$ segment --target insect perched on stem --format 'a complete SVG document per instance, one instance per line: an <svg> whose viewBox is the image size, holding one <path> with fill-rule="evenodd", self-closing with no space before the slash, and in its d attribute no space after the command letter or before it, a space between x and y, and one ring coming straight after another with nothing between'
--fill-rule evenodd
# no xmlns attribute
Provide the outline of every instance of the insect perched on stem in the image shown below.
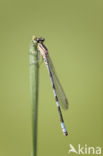
<svg viewBox="0 0 103 156"><path fill-rule="evenodd" d="M68 109L68 102L64 92L57 76L56 75L56 74L53 64L49 55L48 50L44 44L43 41L44 43L45 39L41 37L42 38L38 38L34 36L33 35L33 40L32 38L33 43L37 43L37 49L41 54L47 67L49 74L51 82L53 89L54 94L56 102L56 103L58 110L60 118L61 125L64 135L67 136L68 134L66 127L65 127L63 118L60 106L64 109Z"/></svg>

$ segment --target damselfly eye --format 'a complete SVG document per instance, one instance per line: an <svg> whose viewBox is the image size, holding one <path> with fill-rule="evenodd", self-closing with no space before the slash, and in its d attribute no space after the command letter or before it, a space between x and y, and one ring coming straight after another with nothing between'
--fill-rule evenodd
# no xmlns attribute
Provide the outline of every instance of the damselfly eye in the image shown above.
<svg viewBox="0 0 103 156"><path fill-rule="evenodd" d="M44 38L40 37L41 38L37 38L37 42L39 43L40 42L44 42L46 40Z"/></svg>
<svg viewBox="0 0 103 156"><path fill-rule="evenodd" d="M33 34L32 41L35 43L37 43L37 37L34 35Z"/></svg>
<svg viewBox="0 0 103 156"><path fill-rule="evenodd" d="M34 40L36 40L37 38L34 34L32 38Z"/></svg>

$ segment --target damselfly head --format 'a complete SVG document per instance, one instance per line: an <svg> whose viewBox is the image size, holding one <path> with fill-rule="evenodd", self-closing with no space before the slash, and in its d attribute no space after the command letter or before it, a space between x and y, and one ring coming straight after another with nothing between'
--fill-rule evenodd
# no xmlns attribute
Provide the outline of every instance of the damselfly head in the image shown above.
<svg viewBox="0 0 103 156"><path fill-rule="evenodd" d="M40 42L44 42L46 40L42 37L38 38L37 37L37 42L40 43Z"/></svg>
<svg viewBox="0 0 103 156"><path fill-rule="evenodd" d="M32 41L35 43L40 43L45 41L46 40L42 37L38 38L34 35L33 34Z"/></svg>

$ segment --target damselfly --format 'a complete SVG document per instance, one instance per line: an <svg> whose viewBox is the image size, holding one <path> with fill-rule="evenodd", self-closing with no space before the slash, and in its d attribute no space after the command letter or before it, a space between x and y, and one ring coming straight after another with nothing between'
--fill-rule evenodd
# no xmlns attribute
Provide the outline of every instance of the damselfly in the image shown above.
<svg viewBox="0 0 103 156"><path fill-rule="evenodd" d="M64 122L60 106L61 105L63 109L67 109L68 107L68 102L64 92L57 76L56 75L56 74L53 64L49 55L48 50L44 44L45 43L43 43L45 39L43 38L38 38L34 36L33 37L32 42L37 44L37 49L41 54L47 67L49 74L51 82L53 89L54 94L56 102L56 103L58 110L60 118L61 125L64 135L66 135L67 137L68 133L64 124Z"/></svg>

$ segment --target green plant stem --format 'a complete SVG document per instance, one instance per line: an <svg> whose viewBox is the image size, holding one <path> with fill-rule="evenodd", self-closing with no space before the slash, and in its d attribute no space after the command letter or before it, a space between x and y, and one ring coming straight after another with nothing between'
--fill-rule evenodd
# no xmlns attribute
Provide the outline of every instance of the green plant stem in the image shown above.
<svg viewBox="0 0 103 156"><path fill-rule="evenodd" d="M38 113L38 86L39 72L39 68L38 59L37 44L36 46L33 42L32 44L32 47L30 51L30 84L31 96L32 112L32 139L33 143L32 156L36 156L37 154L37 123L38 119L37 121Z"/></svg>

